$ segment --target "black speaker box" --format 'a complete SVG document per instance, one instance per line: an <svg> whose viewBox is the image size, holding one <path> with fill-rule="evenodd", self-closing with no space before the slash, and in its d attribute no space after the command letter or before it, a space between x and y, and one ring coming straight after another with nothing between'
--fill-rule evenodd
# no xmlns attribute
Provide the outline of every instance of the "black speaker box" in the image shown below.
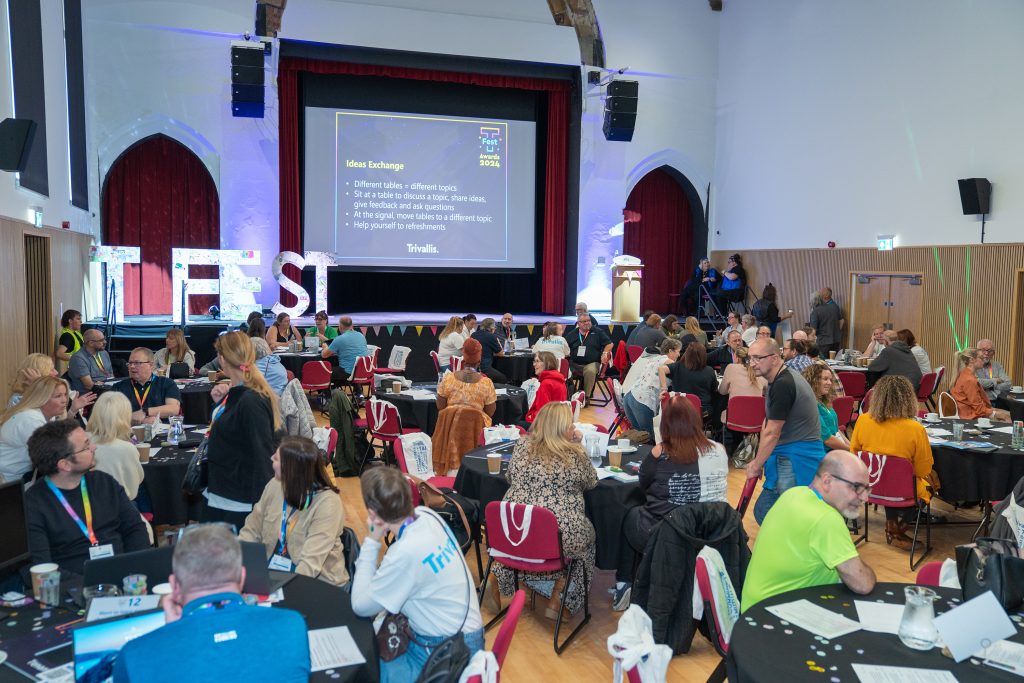
<svg viewBox="0 0 1024 683"><path fill-rule="evenodd" d="M27 162L36 125L34 121L27 119L8 118L0 122L0 170L14 172L23 171Z"/></svg>
<svg viewBox="0 0 1024 683"><path fill-rule="evenodd" d="M262 86L264 83L264 71L263 67L232 66L231 73L232 84L253 85L258 85Z"/></svg>
<svg viewBox="0 0 1024 683"><path fill-rule="evenodd" d="M264 103L265 90L263 85L246 85L236 84L232 86L232 103L243 102L255 102Z"/></svg>
<svg viewBox="0 0 1024 683"><path fill-rule="evenodd" d="M264 51L262 43L254 43L254 47L250 48L236 47L231 47L231 60L232 66L258 67L262 68L264 64Z"/></svg>
<svg viewBox="0 0 1024 683"><path fill-rule="evenodd" d="M990 210L991 183L985 178L971 178L958 180L963 215L989 214Z"/></svg>
<svg viewBox="0 0 1024 683"><path fill-rule="evenodd" d="M605 138L610 141L631 141L633 136L635 126L636 114L622 114L611 112L606 110L603 125L603 130Z"/></svg>
<svg viewBox="0 0 1024 683"><path fill-rule="evenodd" d="M607 87L607 93L608 97L625 97L638 98L638 81L611 81Z"/></svg>

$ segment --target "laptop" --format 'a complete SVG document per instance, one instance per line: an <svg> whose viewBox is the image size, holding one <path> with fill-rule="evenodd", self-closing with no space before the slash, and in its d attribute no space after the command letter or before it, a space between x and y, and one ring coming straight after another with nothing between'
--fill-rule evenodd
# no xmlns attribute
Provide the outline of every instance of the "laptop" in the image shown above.
<svg viewBox="0 0 1024 683"><path fill-rule="evenodd" d="M87 681L91 683L110 680L113 670L113 666L120 649L129 641L156 630L165 624L165 616L162 610L152 611L94 622L76 628L72 633L73 656L75 677L75 681Z"/></svg>

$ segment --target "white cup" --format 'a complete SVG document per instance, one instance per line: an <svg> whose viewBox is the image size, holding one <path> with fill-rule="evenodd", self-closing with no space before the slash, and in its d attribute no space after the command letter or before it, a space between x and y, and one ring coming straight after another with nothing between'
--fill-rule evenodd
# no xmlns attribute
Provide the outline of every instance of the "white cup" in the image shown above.
<svg viewBox="0 0 1024 683"><path fill-rule="evenodd" d="M937 413L932 412L926 413L925 420L930 422L939 420L938 419L938 417Z"/></svg>
<svg viewBox="0 0 1024 683"><path fill-rule="evenodd" d="M979 427L990 427L991 423L990 419L985 417L978 417L975 424Z"/></svg>
<svg viewBox="0 0 1024 683"><path fill-rule="evenodd" d="M617 445L620 450L625 450L630 448L630 442L628 438L626 439L617 439Z"/></svg>
<svg viewBox="0 0 1024 683"><path fill-rule="evenodd" d="M1019 385L1015 385L1011 387L1011 391L1014 393L1020 393L1024 392L1024 386Z"/></svg>

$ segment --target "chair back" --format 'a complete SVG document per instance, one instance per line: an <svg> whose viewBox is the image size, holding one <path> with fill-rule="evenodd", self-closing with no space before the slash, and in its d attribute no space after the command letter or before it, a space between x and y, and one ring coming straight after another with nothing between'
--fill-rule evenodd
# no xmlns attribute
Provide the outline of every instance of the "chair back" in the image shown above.
<svg viewBox="0 0 1024 683"><path fill-rule="evenodd" d="M703 415L703 410L700 399L697 395L680 392L669 391L664 394L661 399L661 408L663 409L669 399L675 396L683 396L693 405L698 415ZM760 431L760 427L759 425L756 431Z"/></svg>
<svg viewBox="0 0 1024 683"><path fill-rule="evenodd" d="M854 371L839 371L836 374L843 387L845 394L856 399L862 398L865 394L867 389L866 382L866 373Z"/></svg>
<svg viewBox="0 0 1024 683"><path fill-rule="evenodd" d="M397 438L392 445L394 457L400 470L403 474L408 474L409 470L406 461L404 449L401 438Z"/></svg>
<svg viewBox="0 0 1024 683"><path fill-rule="evenodd" d="M289 382L296 378L295 377L294 373L286 368L286 376L287 382Z"/></svg>
<svg viewBox="0 0 1024 683"><path fill-rule="evenodd" d="M390 402L378 399L371 395L366 407L367 429L374 438L396 438L402 434L402 426L399 412L396 406Z"/></svg>
<svg viewBox="0 0 1024 683"><path fill-rule="evenodd" d="M378 359L380 347L375 345L369 345L368 343L367 347L368 353L372 358L374 367L378 367Z"/></svg>
<svg viewBox="0 0 1024 683"><path fill-rule="evenodd" d="M753 495L757 483L760 478L750 478L745 483L739 500L736 509L741 518L745 515L745 512L748 507Z"/></svg>
<svg viewBox="0 0 1024 683"><path fill-rule="evenodd" d="M704 604L704 618L709 627L710 634L714 636L711 643L720 654L725 655L728 649L728 638L724 631L722 620L717 610L718 606L712 589L710 576L704 557L698 555L695 564L695 575L697 588L701 600ZM753 479L749 481L757 481Z"/></svg>
<svg viewBox="0 0 1024 683"><path fill-rule="evenodd" d="M525 603L526 595L525 591L521 589L515 593L509 606L502 624L491 648L499 667L499 672L507 653L516 629L517 624Z"/></svg>
<svg viewBox="0 0 1024 683"><path fill-rule="evenodd" d="M458 356L452 355L449 361L449 367L452 372L456 372L462 369L464 362L462 357Z"/></svg>
<svg viewBox="0 0 1024 683"><path fill-rule="evenodd" d="M359 384L372 385L374 378L374 370L376 366L372 355L363 356L357 357L350 380L351 384Z"/></svg>
<svg viewBox="0 0 1024 683"><path fill-rule="evenodd" d="M585 402L585 394L583 391L579 391L572 396L569 401L573 414L574 421L579 421L580 417L580 413Z"/></svg>
<svg viewBox="0 0 1024 683"><path fill-rule="evenodd" d="M439 358L437 351L431 350L429 353L435 367L436 374L441 374L442 370Z"/></svg>
<svg viewBox="0 0 1024 683"><path fill-rule="evenodd" d="M485 521L487 532L488 551L496 561L511 568L529 572L554 571L564 569L566 565L562 549L561 536L555 516L549 509L538 506L500 501L492 501L485 507Z"/></svg>
<svg viewBox="0 0 1024 683"><path fill-rule="evenodd" d="M627 355L631 364L635 363L637 359L639 359L643 352L643 347L636 345L627 345Z"/></svg>
<svg viewBox="0 0 1024 683"><path fill-rule="evenodd" d="M330 388L331 382L331 375L332 369L328 362L321 360L308 361L303 364L301 371L301 384L303 389L307 391L320 390L324 390Z"/></svg>
<svg viewBox="0 0 1024 683"><path fill-rule="evenodd" d="M411 352L411 348L406 346L401 346L397 345L392 348L388 362L388 368L392 370L398 370L405 371L408 357Z"/></svg>
<svg viewBox="0 0 1024 683"><path fill-rule="evenodd" d="M833 399L832 407L836 414L840 431L842 431L850 421L852 419L855 400L852 396L841 396Z"/></svg>
<svg viewBox="0 0 1024 683"><path fill-rule="evenodd" d="M761 431L766 416L766 399L762 396L731 396L728 401L727 410L726 428L735 431L745 433L756 433Z"/></svg>
<svg viewBox="0 0 1024 683"><path fill-rule="evenodd" d="M334 427L328 427L328 436L327 455L329 460L333 457L339 438L339 433Z"/></svg>
<svg viewBox="0 0 1024 683"><path fill-rule="evenodd" d="M922 377L917 394L917 398L919 402L927 401L934 391L938 381L938 374L935 372L924 373Z"/></svg>
<svg viewBox="0 0 1024 683"><path fill-rule="evenodd" d="M918 572L915 582L916 584L926 586L940 586L940 575L943 561L934 561L924 564Z"/></svg>
<svg viewBox="0 0 1024 683"><path fill-rule="evenodd" d="M952 395L948 392L941 392L939 395L938 405L939 411L939 416L943 418L951 417L955 418L959 418L958 404Z"/></svg>
<svg viewBox="0 0 1024 683"><path fill-rule="evenodd" d="M890 456L860 450L857 454L867 467L872 490L867 503L889 507L910 507L917 504L916 480L911 461L905 458Z"/></svg>
<svg viewBox="0 0 1024 683"><path fill-rule="evenodd" d="M937 376L935 384L932 395L933 397L941 385L941 383L944 378L945 370L945 366L940 366L934 370Z"/></svg>
<svg viewBox="0 0 1024 683"><path fill-rule="evenodd" d="M870 403L871 398L873 394L873 388L866 391L861 400L860 407L860 413L866 413L869 411Z"/></svg>
<svg viewBox="0 0 1024 683"><path fill-rule="evenodd" d="M568 380L570 373L570 363L567 358L563 357L560 361L559 370L565 380Z"/></svg>

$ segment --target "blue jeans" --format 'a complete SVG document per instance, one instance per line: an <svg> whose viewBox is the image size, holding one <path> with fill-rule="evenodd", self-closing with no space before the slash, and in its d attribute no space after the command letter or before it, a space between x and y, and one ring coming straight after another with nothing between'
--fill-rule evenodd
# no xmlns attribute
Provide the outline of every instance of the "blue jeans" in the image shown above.
<svg viewBox="0 0 1024 683"><path fill-rule="evenodd" d="M792 464L788 458L780 455L776 459L776 472L774 488L763 488L761 493L754 505L754 517L758 524L762 524L765 517L770 509L785 491L797 485Z"/></svg>
<svg viewBox="0 0 1024 683"><path fill-rule="evenodd" d="M433 649L448 637L442 636L431 637L415 634L415 640L410 640L408 648L404 654L389 662L380 661L380 683L408 683L416 680L426 663ZM482 628L474 632L462 633L471 657L484 647L484 633Z"/></svg>
<svg viewBox="0 0 1024 683"><path fill-rule="evenodd" d="M629 392L624 395L624 408L627 418L635 429L648 432L653 437L653 426L654 412L648 407L633 397Z"/></svg>

